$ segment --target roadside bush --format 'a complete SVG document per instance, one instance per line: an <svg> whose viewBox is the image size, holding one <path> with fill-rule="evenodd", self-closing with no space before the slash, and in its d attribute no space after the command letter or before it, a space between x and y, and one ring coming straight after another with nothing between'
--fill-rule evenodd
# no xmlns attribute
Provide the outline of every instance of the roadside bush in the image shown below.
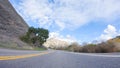
<svg viewBox="0 0 120 68"><path fill-rule="evenodd" d="M96 45L94 44L88 44L84 46L83 46L80 52L84 52L91 53L95 53L96 51Z"/></svg>
<svg viewBox="0 0 120 68"><path fill-rule="evenodd" d="M26 34L25 36L21 36L20 39L21 40L27 43L30 43L30 40L28 36Z"/></svg>
<svg viewBox="0 0 120 68"><path fill-rule="evenodd" d="M80 45L78 43L74 42L75 43L71 43L70 46L65 50L68 50L74 52L79 52L81 49Z"/></svg>
<svg viewBox="0 0 120 68"><path fill-rule="evenodd" d="M112 42L103 42L99 44L98 43L98 48L99 48L101 53L116 52L117 50L115 44Z"/></svg>
<svg viewBox="0 0 120 68"><path fill-rule="evenodd" d="M90 44L84 43L83 46L81 46L77 43L76 42L72 43L69 47L66 48L66 50L75 52L79 52L92 53L103 53L116 52L120 52L120 36L117 36L117 37L109 40L105 42L102 42L98 44Z"/></svg>
<svg viewBox="0 0 120 68"><path fill-rule="evenodd" d="M82 51L81 52L94 53L103 53L116 52L117 50L114 44L115 43L110 42L112 43L105 42L103 42L101 43L96 45L94 44L89 44L82 47Z"/></svg>

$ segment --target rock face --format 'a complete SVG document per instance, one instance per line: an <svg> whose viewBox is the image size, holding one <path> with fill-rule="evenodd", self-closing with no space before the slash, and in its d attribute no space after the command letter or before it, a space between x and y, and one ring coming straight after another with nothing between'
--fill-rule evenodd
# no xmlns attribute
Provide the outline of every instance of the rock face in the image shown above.
<svg viewBox="0 0 120 68"><path fill-rule="evenodd" d="M17 13L9 2L8 0L0 0L0 34L14 37L17 37L24 34L27 30L28 28L28 26L25 22Z"/></svg>
<svg viewBox="0 0 120 68"><path fill-rule="evenodd" d="M69 43L65 41L55 38L51 38L47 39L47 40L44 44L45 47L50 48L62 48L70 46L69 45Z"/></svg>
<svg viewBox="0 0 120 68"><path fill-rule="evenodd" d="M19 37L23 35L27 32L28 28L28 26L25 22L21 17L21 16L18 15L18 14L10 3L9 0L0 0L0 46L3 46L8 47L9 44L9 47L21 47L21 49L24 45L28 45L23 42L19 40Z"/></svg>

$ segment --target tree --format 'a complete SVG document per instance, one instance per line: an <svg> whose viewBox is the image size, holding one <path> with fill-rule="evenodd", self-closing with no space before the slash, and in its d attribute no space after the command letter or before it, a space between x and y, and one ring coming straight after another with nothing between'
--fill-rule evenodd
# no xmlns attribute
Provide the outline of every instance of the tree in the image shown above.
<svg viewBox="0 0 120 68"><path fill-rule="evenodd" d="M41 46L44 42L46 42L46 40L49 36L49 31L45 29L41 28L38 28L37 31L37 36Z"/></svg>
<svg viewBox="0 0 120 68"><path fill-rule="evenodd" d="M43 28L39 28L29 27L28 31L25 36L21 37L21 40L28 43L32 43L33 45L38 47L42 46L43 43L47 41L46 40L49 36L49 31L48 30Z"/></svg>

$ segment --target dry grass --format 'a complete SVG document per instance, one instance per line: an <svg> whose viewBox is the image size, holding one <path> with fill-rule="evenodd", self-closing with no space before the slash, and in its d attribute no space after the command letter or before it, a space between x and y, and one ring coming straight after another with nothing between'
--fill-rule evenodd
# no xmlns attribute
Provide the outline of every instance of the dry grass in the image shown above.
<svg viewBox="0 0 120 68"><path fill-rule="evenodd" d="M67 50L75 52L79 52L90 53L103 53L116 52L120 51L120 48L119 50L117 46L116 48L116 44L113 42L103 42L99 44L94 45L96 44L87 44L83 46L73 45L69 46Z"/></svg>

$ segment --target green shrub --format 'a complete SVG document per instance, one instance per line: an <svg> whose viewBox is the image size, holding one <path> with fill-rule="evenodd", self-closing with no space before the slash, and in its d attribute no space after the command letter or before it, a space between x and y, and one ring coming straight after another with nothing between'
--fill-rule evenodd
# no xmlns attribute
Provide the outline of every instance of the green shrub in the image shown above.
<svg viewBox="0 0 120 68"><path fill-rule="evenodd" d="M30 43L30 40L28 36L26 34L25 36L21 36L20 39L21 40L27 43Z"/></svg>

